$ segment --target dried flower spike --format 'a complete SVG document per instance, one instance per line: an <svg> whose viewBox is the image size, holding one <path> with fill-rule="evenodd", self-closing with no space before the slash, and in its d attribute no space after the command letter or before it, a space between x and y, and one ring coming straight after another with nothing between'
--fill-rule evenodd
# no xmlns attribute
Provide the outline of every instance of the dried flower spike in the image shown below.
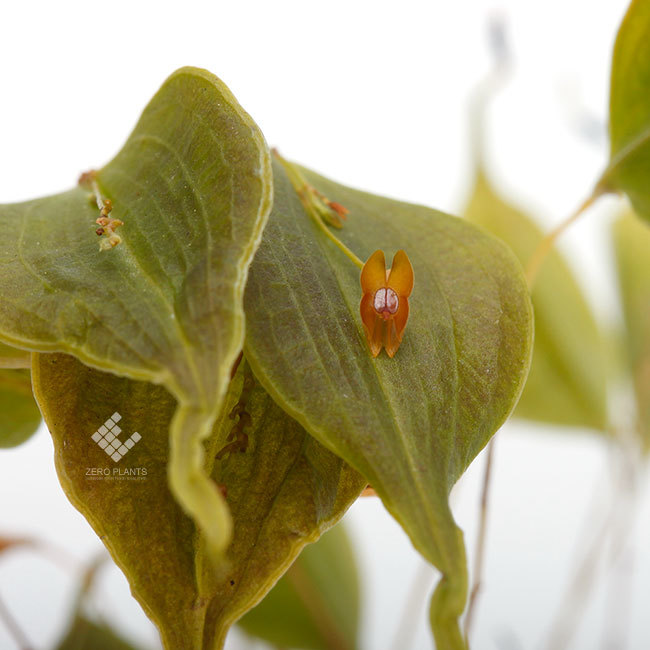
<svg viewBox="0 0 650 650"><path fill-rule="evenodd" d="M384 346L389 357L393 357L401 342L409 313L408 298L412 291L414 280L413 270L408 255L401 249L394 256L391 269L386 270L384 253L379 249L369 257L362 269L360 278L363 295L360 305L361 318L372 355L376 357Z"/></svg>
<svg viewBox="0 0 650 650"><path fill-rule="evenodd" d="M95 229L95 233L101 238L99 246L100 251L110 250L121 243L122 239L119 235L113 232L118 228L124 224L121 220L110 217L113 207L112 200L102 197L97 181L97 173L94 169L81 174L78 181L79 185L91 191L91 196L100 211L100 215L95 222L100 227Z"/></svg>

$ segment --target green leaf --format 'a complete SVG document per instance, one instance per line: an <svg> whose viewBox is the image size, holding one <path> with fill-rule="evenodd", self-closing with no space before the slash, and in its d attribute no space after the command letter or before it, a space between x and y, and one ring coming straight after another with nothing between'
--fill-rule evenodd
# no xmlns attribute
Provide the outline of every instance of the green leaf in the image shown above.
<svg viewBox="0 0 650 650"><path fill-rule="evenodd" d="M603 344L594 317L570 268L557 249L552 249L541 268L532 292L535 320L535 338L532 364L523 393L515 411L515 416L552 424L590 427L603 430L607 424L606 401L607 366ZM479 168L471 197L464 212L469 220L491 232L508 244L523 265L530 260L544 236L542 231L530 218L498 196L483 171Z"/></svg>
<svg viewBox="0 0 650 650"><path fill-rule="evenodd" d="M613 229L614 242L626 329L627 358L633 380L636 397L639 433L646 451L650 450L650 228L629 212L616 220Z"/></svg>
<svg viewBox="0 0 650 650"><path fill-rule="evenodd" d="M32 393L30 371L25 369L30 367L30 353L0 343L0 448L8 448L20 445L32 436L37 430L41 420L41 415Z"/></svg>
<svg viewBox="0 0 650 650"><path fill-rule="evenodd" d="M32 436L37 430L41 420L41 415L32 393L31 379L29 370L14 370L0 368L0 448L8 448L20 445Z"/></svg>
<svg viewBox="0 0 650 650"><path fill-rule="evenodd" d="M619 29L614 48L611 74L609 118L610 150L610 161L599 184L599 190L621 191L627 194L637 213L645 219L650 219L650 186L647 179L650 174L650 4L645 0L633 0Z"/></svg>
<svg viewBox="0 0 650 650"><path fill-rule="evenodd" d="M0 206L0 223L3 235L0 244L0 340L37 351L64 351L99 369L164 385L179 401L171 426L172 450L168 475L172 489L183 508L200 523L214 557L224 550L230 538L231 520L219 492L202 472L202 440L209 435L227 387L230 370L242 346L244 333L242 295L248 266L260 237L271 204L270 156L262 134L221 81L206 71L186 67L173 74L150 102L121 152L96 175L97 192L113 204L110 216L124 221L119 231L123 241L111 250L100 251L94 223L100 212L89 190L79 187L59 195L20 204Z"/></svg>
<svg viewBox="0 0 650 650"><path fill-rule="evenodd" d="M56 650L137 650L135 646L121 638L118 634L107 625L103 623L95 622L82 615L76 615L72 624L65 637L57 646Z"/></svg>
<svg viewBox="0 0 650 650"><path fill-rule="evenodd" d="M282 166L274 164L275 197L273 211L251 269L245 297L247 325L245 354L266 390L316 438L362 473L409 535L416 548L442 572L443 577L433 597L431 615L438 648L465 647L457 623L466 601L467 575L462 534L453 521L447 495L457 479L511 412L520 394L529 365L532 343L532 312L521 266L504 244L465 221L422 207L406 204L346 188L304 169L308 182L329 199L349 208L347 223L337 234L363 260L377 249L385 250L388 261L396 250L404 249L413 263L416 284L410 300L410 319L395 358L370 356L359 314L359 271L307 215Z"/></svg>
<svg viewBox="0 0 650 650"><path fill-rule="evenodd" d="M359 581L353 549L343 524L339 524L326 534L315 544L307 546L294 563L259 605L246 614L238 623L246 632L269 642L275 646L308 650L351 650L358 647L359 609Z"/></svg>
<svg viewBox="0 0 650 650"><path fill-rule="evenodd" d="M54 441L56 467L62 485L72 503L84 514L129 580L132 592L159 629L166 649L220 648L230 625L261 599L293 561L301 549L338 520L367 484L364 479L311 438L298 423L287 416L252 377L244 387L245 370L241 366L229 387L222 412L205 447L205 470L214 486L223 486L234 523L234 537L227 553L228 564L215 572L206 556L204 540L169 492L166 476L169 450L167 431L175 410L174 398L162 387L121 378L86 367L71 356L58 354L36 354L33 371L35 390ZM119 463L114 463L90 437L116 410L121 416L122 440L137 431L142 437ZM231 432L248 435L246 453L232 453L215 460ZM231 419L230 413L246 412L243 420ZM93 476L94 467L108 472L108 476Z"/></svg>

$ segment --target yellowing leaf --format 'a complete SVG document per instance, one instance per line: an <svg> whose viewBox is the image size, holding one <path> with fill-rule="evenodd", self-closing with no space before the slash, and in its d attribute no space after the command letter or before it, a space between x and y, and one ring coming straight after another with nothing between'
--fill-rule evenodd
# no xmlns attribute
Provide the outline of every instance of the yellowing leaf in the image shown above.
<svg viewBox="0 0 650 650"><path fill-rule="evenodd" d="M0 448L14 447L24 442L36 432L41 420L41 415L32 393L31 380L29 370L14 370L0 368Z"/></svg>
<svg viewBox="0 0 650 650"><path fill-rule="evenodd" d="M629 213L615 221L613 232L619 280L626 326L626 338L629 364L634 384L638 414L638 426L640 435L646 450L650 449L650 229L647 224L640 222L633 214Z"/></svg>
<svg viewBox="0 0 650 650"><path fill-rule="evenodd" d="M650 220L650 187L648 180L650 173L650 4L645 0L633 0L619 29L615 44L612 61L609 114L610 158L608 166L599 184L601 189L626 192L638 215Z"/></svg>
<svg viewBox="0 0 650 650"><path fill-rule="evenodd" d="M535 318L535 338L532 364L524 390L514 414L520 417L553 424L605 429L607 424L606 403L606 363L603 344L594 317L570 268L558 251L554 248L546 259L533 287L532 296ZM530 218L498 196L483 171L479 170L465 213L468 219L488 230L508 244L524 266L529 262L543 237L542 231Z"/></svg>
<svg viewBox="0 0 650 650"><path fill-rule="evenodd" d="M532 342L532 312L521 267L505 245L463 220L422 207L410 205L349 189L301 168L307 180L320 194L350 210L345 226L335 234L362 260L380 248L390 260L399 248L406 251L414 269L415 285L411 296L409 321L400 347L392 360L383 354L373 359L368 350L359 313L361 294L358 269L307 215L282 166L274 165L275 197L273 211L251 269L245 297L247 325L245 351L256 375L278 403L324 445L346 460L369 480L393 516L402 524L416 548L444 574L432 600L432 625L439 649L465 647L457 622L466 604L467 578L463 540L448 507L448 493L454 483L514 408L528 371Z"/></svg>
<svg viewBox="0 0 650 650"><path fill-rule="evenodd" d="M132 592L160 630L165 648L195 650L221 647L229 626L261 599L293 561L301 549L338 520L367 484L363 478L310 437L300 425L278 408L260 385L249 377L246 389L243 384L246 373L242 366L230 384L222 411L206 444L204 469L213 485L224 491L234 522L234 538L227 552L227 564L216 572L207 558L204 538L176 502L168 488L166 471L169 453L168 429L175 410L175 400L164 388L93 370L65 354L35 354L33 373L36 393L54 441L57 473L69 499L84 514L129 580ZM116 464L90 436L116 411L121 415L119 440L126 441L136 430L141 438ZM233 431L248 435L246 452L221 453ZM245 413L242 429L229 414Z"/></svg>
<svg viewBox="0 0 650 650"><path fill-rule="evenodd" d="M121 243L109 251L99 251L95 220L99 217L98 204L85 186L61 194L20 204L0 206L0 339L32 350L66 352L97 368L164 385L179 401L171 426L172 448L169 467L169 484L184 509L199 522L214 557L224 550L230 538L231 521L222 497L203 471L203 440L209 435L227 387L230 371L244 340L242 296L248 266L261 234L271 202L269 151L258 128L218 78L203 70L184 68L173 74L150 102L120 153L95 175L100 201L111 200L111 216L124 222L120 229Z"/></svg>

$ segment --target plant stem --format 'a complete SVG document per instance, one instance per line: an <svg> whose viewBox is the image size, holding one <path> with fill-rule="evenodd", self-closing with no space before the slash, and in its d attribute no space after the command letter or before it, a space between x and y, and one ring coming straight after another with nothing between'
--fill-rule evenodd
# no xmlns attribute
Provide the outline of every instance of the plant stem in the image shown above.
<svg viewBox="0 0 650 650"><path fill-rule="evenodd" d="M10 612L1 597L0 599L0 620L4 623L20 650L30 650L32 646L26 636L22 629Z"/></svg>
<svg viewBox="0 0 650 650"><path fill-rule="evenodd" d="M635 519L638 512L638 502L642 469L638 460L641 456L634 440L628 440L623 450L622 467L620 481L621 495L613 528L609 557L610 586L607 592L604 621L603 639L602 648L627 647L626 635L629 630L628 620L631 609L631 599L633 592L633 584L635 553L633 538Z"/></svg>
<svg viewBox="0 0 650 650"><path fill-rule="evenodd" d="M5 554L17 549L28 550L39 554L58 566L65 571L74 572L78 570L79 564L78 560L65 549L51 542L27 537L23 538L0 537L0 558Z"/></svg>
<svg viewBox="0 0 650 650"><path fill-rule="evenodd" d="M79 561L64 548L51 543L37 540L30 546L33 550L41 554L52 562L57 565L63 570L71 572L77 571L79 567Z"/></svg>
<svg viewBox="0 0 650 650"><path fill-rule="evenodd" d="M559 224L544 237L531 257L527 265L525 273L529 289L532 290L541 267L556 241L570 225L576 221L605 191L597 186L592 192L578 207L570 216Z"/></svg>
<svg viewBox="0 0 650 650"><path fill-rule="evenodd" d="M303 206L319 227L332 242L359 268L363 268L364 262L359 258L335 236L325 223L322 216L318 213L310 196L314 192L314 188L308 183L296 165L286 160L275 148L272 152L282 165L291 183L299 197Z"/></svg>
<svg viewBox="0 0 650 650"><path fill-rule="evenodd" d="M473 618L477 605L478 596L482 585L482 575L485 552L485 548L489 503L489 497L492 469L495 441L494 437L488 445L481 493L479 527L476 540L473 585L470 594L466 617L464 627L464 633L467 644L469 648L469 640Z"/></svg>

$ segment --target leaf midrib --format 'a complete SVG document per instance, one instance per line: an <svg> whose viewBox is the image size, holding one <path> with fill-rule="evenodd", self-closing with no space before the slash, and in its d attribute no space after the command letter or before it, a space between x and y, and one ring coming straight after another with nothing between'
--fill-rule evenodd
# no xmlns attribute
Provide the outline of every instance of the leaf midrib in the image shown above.
<svg viewBox="0 0 650 650"><path fill-rule="evenodd" d="M391 417L392 428L395 434L394 438L404 452L405 464L399 463L400 468L407 469L407 483L415 487L417 493L427 515L428 528L427 532L439 542L437 521L429 506L430 500L419 480L414 460L410 449L406 444L400 422L393 408L392 401L387 393L379 374L375 361L373 359L370 363L377 378L376 382L382 395ZM308 220L313 234L313 239L322 253L343 299L352 318L360 345L363 340L359 331L355 314L349 301L345 290L339 279L329 254L324 247L331 244L322 238L321 234L311 220L310 216L294 200L290 200L289 205L294 220L299 218ZM331 436L316 424L306 423L304 425L307 430L315 430L320 431L324 439L331 440ZM294 199L294 191L285 177L284 181L292 199ZM436 543L439 552L444 553L444 545ZM401 520L400 514L393 510L396 517ZM349 416L344 408L345 418L349 421ZM321 356L319 352L316 357L321 361ZM297 307L297 311L302 315L302 311ZM360 354L368 354L363 349ZM295 304L295 299L291 291L292 299ZM331 253L335 253L333 244ZM349 263L346 257L345 264ZM295 211L299 209L299 215ZM390 502L385 494L385 498Z"/></svg>

